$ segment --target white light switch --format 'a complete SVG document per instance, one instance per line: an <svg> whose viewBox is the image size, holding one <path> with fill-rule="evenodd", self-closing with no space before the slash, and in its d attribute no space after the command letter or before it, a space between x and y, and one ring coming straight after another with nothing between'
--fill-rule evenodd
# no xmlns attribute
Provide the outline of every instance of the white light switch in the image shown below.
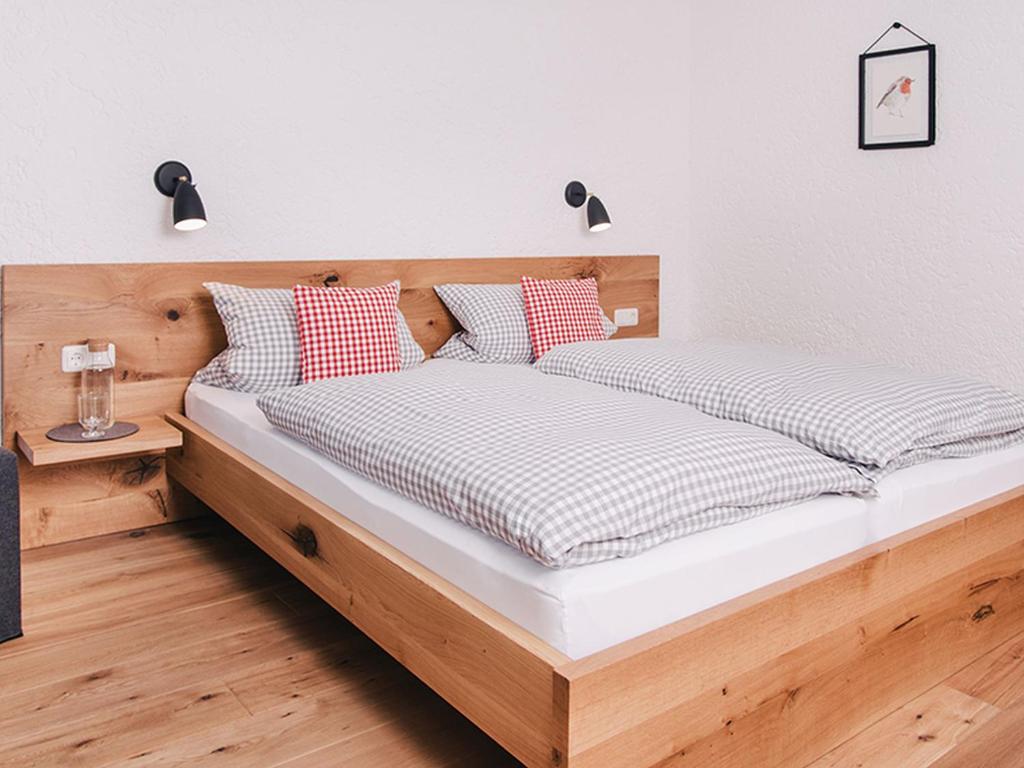
<svg viewBox="0 0 1024 768"><path fill-rule="evenodd" d="M622 327L635 326L639 324L639 312L637 308L621 308L614 311L614 323L618 326Z"/></svg>

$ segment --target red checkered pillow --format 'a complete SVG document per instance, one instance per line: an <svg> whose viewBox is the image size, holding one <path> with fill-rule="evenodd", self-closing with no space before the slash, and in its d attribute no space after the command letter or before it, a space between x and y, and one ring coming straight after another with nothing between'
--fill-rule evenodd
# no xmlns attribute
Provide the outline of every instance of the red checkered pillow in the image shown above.
<svg viewBox="0 0 1024 768"><path fill-rule="evenodd" d="M300 366L303 383L337 377L399 371L400 367L396 317L400 283L396 281L383 286L368 288L337 287L333 288L296 285L293 289L299 338Z"/></svg>
<svg viewBox="0 0 1024 768"><path fill-rule="evenodd" d="M590 340L603 340L607 338L603 323L603 313L598 302L597 281L593 278L578 280L541 280L523 276L520 280L525 306L527 322L535 357L539 359L550 349L557 345Z"/></svg>

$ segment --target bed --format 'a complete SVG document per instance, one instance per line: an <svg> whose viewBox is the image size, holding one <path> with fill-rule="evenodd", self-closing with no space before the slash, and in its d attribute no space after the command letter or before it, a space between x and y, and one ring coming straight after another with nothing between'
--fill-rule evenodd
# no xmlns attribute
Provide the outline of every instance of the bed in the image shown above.
<svg viewBox="0 0 1024 768"><path fill-rule="evenodd" d="M497 539L443 515L358 475L271 426L255 403L256 396L193 383L186 392L185 411L188 418L333 509L345 509L347 517L571 658L579 658L862 546L867 539L866 501L830 495L742 522L675 539L634 557L614 559L575 568L555 569L544 566ZM427 363L458 381L460 371L478 364L436 359ZM672 589L677 584L708 584L702 589ZM734 565L720 575L724 562Z"/></svg>
<svg viewBox="0 0 1024 768"><path fill-rule="evenodd" d="M358 475L273 427L255 404L258 396L192 383L184 395L187 418L332 509L344 509L346 517L572 659L580 659L904 531L968 505L1014 489L1024 465L1024 445L968 459L935 461L898 471L883 480L877 497L861 498L825 495L737 523L678 538L637 555L566 569L547 568L492 537L442 515ZM462 371L477 364L446 360L428 361L456 383Z"/></svg>
<svg viewBox="0 0 1024 768"><path fill-rule="evenodd" d="M632 768L639 766L803 766L1024 628L1024 490L1020 486L1019 456L1012 451L946 465L920 465L884 478L879 500L821 499L625 559L543 574L521 555L495 556L472 530L455 531L449 524L320 466L311 493L303 474L317 463L296 447L282 448L238 402L229 404L190 389L185 413L188 377L224 345L222 330L201 284L206 279L256 286L330 283L370 285L401 277L401 306L418 341L431 353L455 327L429 287L444 282L514 283L523 272L540 277L596 276L605 308L640 306L642 324L625 335L657 336L658 257L560 257L556 258L53 266L4 268L4 436L11 445L16 429L48 423L55 409L73 413L74 383L56 374L54 349L85 334L110 336L118 345L119 405L122 417L160 412L183 432L183 447L127 492L175 517L178 504L197 497L252 540L529 767ZM115 470L102 463L49 473L27 472L23 520L36 544L82 520L100 502ZM676 580L684 566L703 589L655 608L635 597L658 579ZM770 537L805 559L775 558L751 545L755 536ZM636 609L620 622L599 621L609 596ZM757 563L743 579L722 580L720 565L728 561ZM820 545L824 553L808 559L806 550Z"/></svg>

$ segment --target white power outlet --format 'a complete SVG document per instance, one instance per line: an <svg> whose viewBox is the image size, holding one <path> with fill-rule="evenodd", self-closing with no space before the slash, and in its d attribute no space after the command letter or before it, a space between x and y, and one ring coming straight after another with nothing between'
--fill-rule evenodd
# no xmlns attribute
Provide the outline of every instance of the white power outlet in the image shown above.
<svg viewBox="0 0 1024 768"><path fill-rule="evenodd" d="M62 347L61 356L61 367L63 372L80 372L85 366L85 361L88 354L88 350L87 345L67 345Z"/></svg>
<svg viewBox="0 0 1024 768"><path fill-rule="evenodd" d="M80 344L78 345L66 345L62 347L61 354L61 368L63 372L81 372L85 367L90 355L87 344ZM109 344L108 349L111 362L115 363L115 344Z"/></svg>
<svg viewBox="0 0 1024 768"><path fill-rule="evenodd" d="M616 309L614 313L614 323L618 326L622 327L637 326L639 323L639 313L638 308L624 308L620 309Z"/></svg>

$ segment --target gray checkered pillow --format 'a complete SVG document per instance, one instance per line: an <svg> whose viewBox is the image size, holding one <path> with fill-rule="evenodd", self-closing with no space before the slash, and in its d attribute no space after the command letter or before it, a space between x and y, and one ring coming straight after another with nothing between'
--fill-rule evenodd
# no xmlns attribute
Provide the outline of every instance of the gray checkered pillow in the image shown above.
<svg viewBox="0 0 1024 768"><path fill-rule="evenodd" d="M397 334L400 362L400 369L405 370L416 367L424 362L426 354L415 339L400 308L396 310Z"/></svg>
<svg viewBox="0 0 1024 768"><path fill-rule="evenodd" d="M195 382L243 392L264 392L300 384L299 344L292 290L283 288L261 289L211 282L203 285L211 294L226 333L229 346L194 376ZM421 364L424 359L423 351L415 340L400 309L397 316L399 350L402 370Z"/></svg>
<svg viewBox="0 0 1024 768"><path fill-rule="evenodd" d="M535 359L525 309L522 291L519 284L446 284L434 286L434 290L458 321L463 328L434 353L434 357L476 362L519 364L531 364ZM619 328L602 314L602 319L606 336L611 337Z"/></svg>

